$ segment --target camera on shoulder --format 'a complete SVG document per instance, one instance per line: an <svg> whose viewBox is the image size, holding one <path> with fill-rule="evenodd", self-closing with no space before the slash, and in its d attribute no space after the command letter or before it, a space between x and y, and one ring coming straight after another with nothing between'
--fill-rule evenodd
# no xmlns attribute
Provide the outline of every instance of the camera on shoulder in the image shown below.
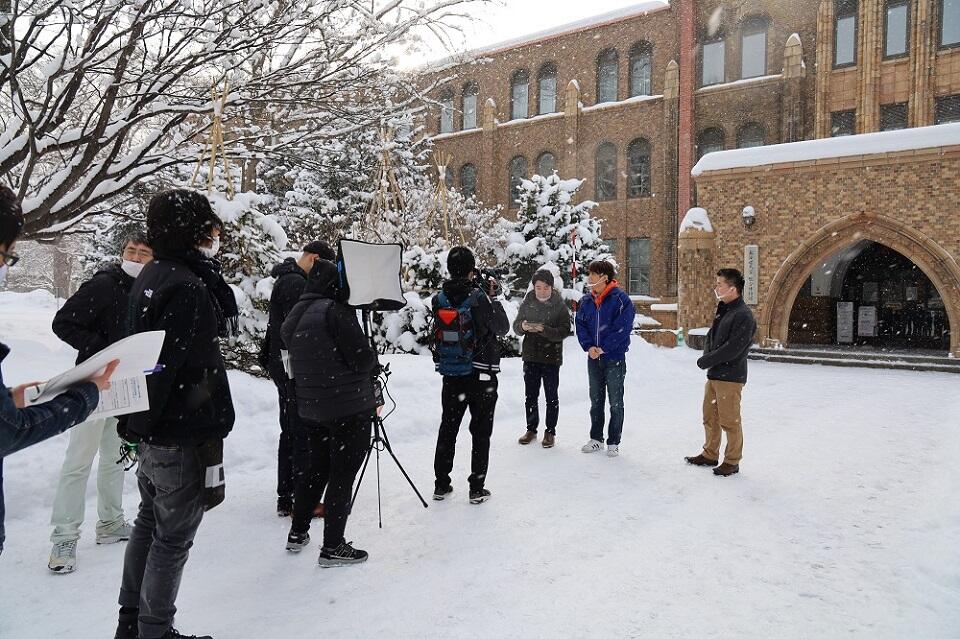
<svg viewBox="0 0 960 639"><path fill-rule="evenodd" d="M501 288L500 284L500 280L503 276L505 271L502 269L488 269L484 268L479 270L473 281L473 286L482 290L492 298L499 294Z"/></svg>

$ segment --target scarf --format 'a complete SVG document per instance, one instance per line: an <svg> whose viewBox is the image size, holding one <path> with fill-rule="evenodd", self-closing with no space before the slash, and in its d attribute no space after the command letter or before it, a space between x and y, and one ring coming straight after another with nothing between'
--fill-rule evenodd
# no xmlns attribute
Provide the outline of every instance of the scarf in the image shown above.
<svg viewBox="0 0 960 639"><path fill-rule="evenodd" d="M233 342L239 335L239 311L233 291L223 278L220 263L212 259L206 258L196 251L192 251L184 256L184 260L190 269L202 280L212 296L213 305L217 316L218 330L220 337L227 338Z"/></svg>

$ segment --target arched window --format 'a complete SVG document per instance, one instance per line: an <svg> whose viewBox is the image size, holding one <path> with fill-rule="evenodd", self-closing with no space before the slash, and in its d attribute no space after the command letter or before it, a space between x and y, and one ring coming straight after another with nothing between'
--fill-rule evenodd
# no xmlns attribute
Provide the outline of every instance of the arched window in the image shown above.
<svg viewBox="0 0 960 639"><path fill-rule="evenodd" d="M552 63L547 63L542 66L538 73L538 114L547 114L556 112L557 108L557 67Z"/></svg>
<svg viewBox="0 0 960 639"><path fill-rule="evenodd" d="M528 109L529 97L529 73L525 70L518 70L513 75L511 79L511 119L520 119L527 118L529 113Z"/></svg>
<svg viewBox="0 0 960 639"><path fill-rule="evenodd" d="M452 90L447 89L441 96L440 101L441 108L440 117L440 133L451 133L454 129L454 117L453 94Z"/></svg>
<svg viewBox="0 0 960 639"><path fill-rule="evenodd" d="M596 195L597 201L606 201L615 200L617 196L617 148L613 143L605 142L598 146L595 158L595 173Z"/></svg>
<svg viewBox="0 0 960 639"><path fill-rule="evenodd" d="M749 17L741 23L741 79L764 76L767 72L767 42L768 22L766 18L760 17Z"/></svg>
<svg viewBox="0 0 960 639"><path fill-rule="evenodd" d="M463 118L462 129L467 130L477 128L477 108L479 89L478 85L474 83L468 83L463 89L462 106Z"/></svg>
<svg viewBox="0 0 960 639"><path fill-rule="evenodd" d="M537 158L537 174L544 177L550 177L556 168L556 160L554 155L550 152L544 152Z"/></svg>
<svg viewBox="0 0 960 639"><path fill-rule="evenodd" d="M477 169L475 165L471 164L464 164L460 171L460 181L461 191L464 197L469 199L470 198L475 197L477 184Z"/></svg>
<svg viewBox="0 0 960 639"><path fill-rule="evenodd" d="M651 95L652 62L652 46L647 42L639 42L631 47L629 61L629 97Z"/></svg>
<svg viewBox="0 0 960 639"><path fill-rule="evenodd" d="M632 141L628 147L628 197L633 198L650 196L652 192L651 177L650 144L646 139L639 138Z"/></svg>
<svg viewBox="0 0 960 639"><path fill-rule="evenodd" d="M520 189L522 180L526 179L528 167L526 158L522 156L516 156L510 161L509 168L509 191L508 196L509 198L508 207L514 209L519 207L518 201L520 194Z"/></svg>
<svg viewBox="0 0 960 639"><path fill-rule="evenodd" d="M452 167L448 166L445 169L445 173L444 180L446 188L450 189L454 187L454 172Z"/></svg>
<svg viewBox="0 0 960 639"><path fill-rule="evenodd" d="M737 137L737 148L749 148L763 146L765 143L765 132L763 128L759 123L751 122L743 125L739 130Z"/></svg>
<svg viewBox="0 0 960 639"><path fill-rule="evenodd" d="M724 150L725 146L724 132L718 128L709 128L702 131L697 138L697 159L701 158L708 153Z"/></svg>
<svg viewBox="0 0 960 639"><path fill-rule="evenodd" d="M618 84L619 76L617 51L613 49L608 49L601 52L597 59L597 103L610 102L618 100Z"/></svg>

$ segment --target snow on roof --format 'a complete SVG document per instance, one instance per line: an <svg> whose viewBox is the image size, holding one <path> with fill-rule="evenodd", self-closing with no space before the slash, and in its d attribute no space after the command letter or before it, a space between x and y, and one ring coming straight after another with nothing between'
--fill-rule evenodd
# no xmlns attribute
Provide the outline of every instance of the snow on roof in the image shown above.
<svg viewBox="0 0 960 639"><path fill-rule="evenodd" d="M437 67L443 67L453 63L476 58L493 53L497 53L524 45L591 28L658 11L669 8L671 0L647 0L642 2L540 31L528 34L464 52L455 56L450 56L425 65L424 71Z"/></svg>
<svg viewBox="0 0 960 639"><path fill-rule="evenodd" d="M695 177L707 172L727 169L753 167L784 163L884 153L949 146L960 145L960 122L939 125L806 141L710 153L701 158L690 173Z"/></svg>
<svg viewBox="0 0 960 639"><path fill-rule="evenodd" d="M680 232L687 230L699 230L707 232L713 232L713 228L706 210L699 207L695 207L688 210L680 226Z"/></svg>

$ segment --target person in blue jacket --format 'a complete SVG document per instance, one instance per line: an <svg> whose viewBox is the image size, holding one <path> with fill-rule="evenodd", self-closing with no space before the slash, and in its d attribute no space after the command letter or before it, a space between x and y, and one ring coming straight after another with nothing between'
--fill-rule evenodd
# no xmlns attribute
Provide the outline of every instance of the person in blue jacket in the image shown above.
<svg viewBox="0 0 960 639"><path fill-rule="evenodd" d="M589 289L580 302L576 317L576 333L582 348L588 355L588 367L591 408L590 441L581 448L585 454L603 450L605 411L605 398L609 396L610 420L606 442L608 457L618 456L624 417L624 388L626 369L625 355L629 348L635 313L630 296L617 285L613 263L599 259L589 264L587 284Z"/></svg>
<svg viewBox="0 0 960 639"><path fill-rule="evenodd" d="M0 554L5 542L3 484L3 457L59 434L83 421L98 406L100 389L109 388L109 379L118 363L112 362L102 374L70 388L64 393L45 403L25 408L25 391L39 381L10 388L6 388L0 368ZM15 195L9 188L0 186L0 284L5 280L7 272L20 258L12 251L23 224L23 216ZM11 350L6 346L0 343L0 364Z"/></svg>

